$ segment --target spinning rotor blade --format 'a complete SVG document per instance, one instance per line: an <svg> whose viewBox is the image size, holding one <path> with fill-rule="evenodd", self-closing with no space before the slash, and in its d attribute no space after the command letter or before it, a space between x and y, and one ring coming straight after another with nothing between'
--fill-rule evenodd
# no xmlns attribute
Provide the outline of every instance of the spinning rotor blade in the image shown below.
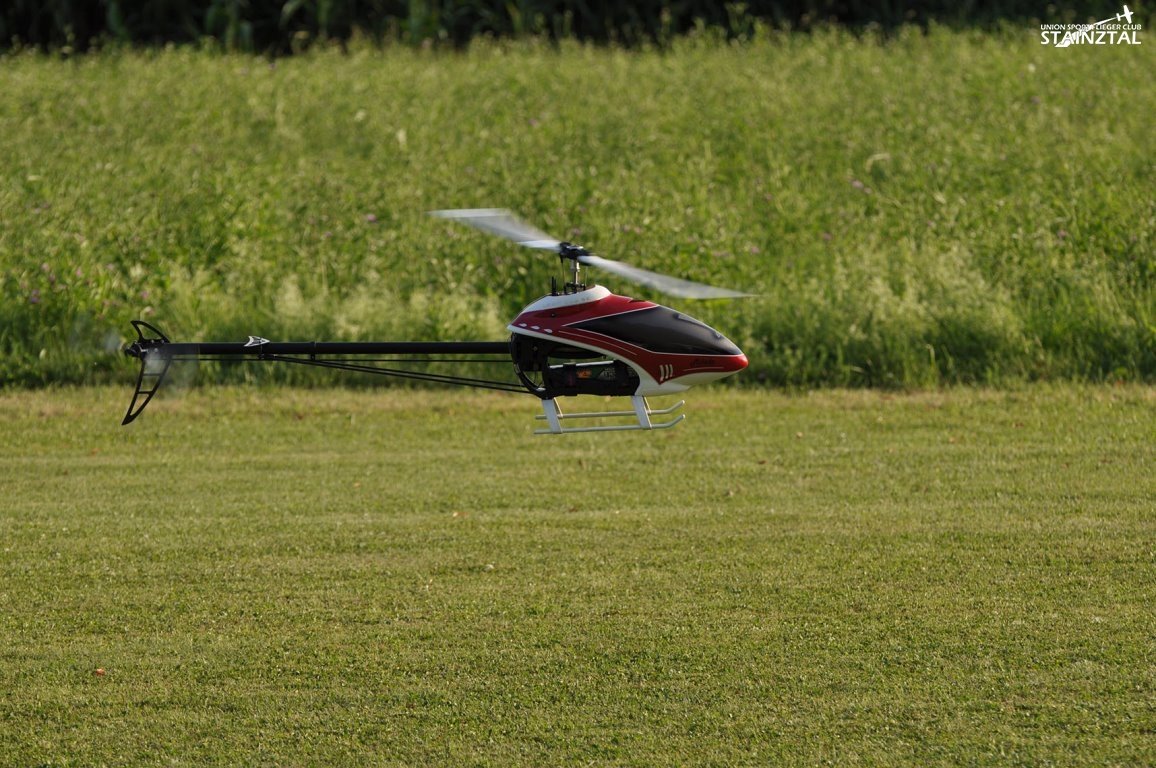
<svg viewBox="0 0 1156 768"><path fill-rule="evenodd" d="M514 217L512 213L503 209L454 209L433 211L431 215L462 222L481 230L510 240L520 245L532 248L557 251L562 243Z"/></svg>
<svg viewBox="0 0 1156 768"><path fill-rule="evenodd" d="M500 236L527 247L553 251L564 257L573 259L579 263L598 268L636 283L676 297L694 299L728 299L749 297L753 294L713 286L654 272L597 256L558 240L522 221L506 209L452 209L434 211L430 213L441 218L460 221L483 231Z"/></svg>
<svg viewBox="0 0 1156 768"><path fill-rule="evenodd" d="M624 263L607 259L591 254L578 256L578 262L594 267L630 280L636 283L676 297L694 299L727 299L751 297L751 294L678 278L632 266Z"/></svg>

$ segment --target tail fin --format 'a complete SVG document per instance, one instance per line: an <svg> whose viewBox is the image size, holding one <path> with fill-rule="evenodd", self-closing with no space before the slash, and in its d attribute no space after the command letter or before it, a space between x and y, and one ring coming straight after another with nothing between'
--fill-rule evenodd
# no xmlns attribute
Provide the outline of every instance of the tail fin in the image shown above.
<svg viewBox="0 0 1156 768"><path fill-rule="evenodd" d="M164 353L164 346L171 342L161 331L146 322L133 319L132 324L138 336L138 340L125 347L124 351L127 356L140 358L141 363L134 394L121 425L127 425L136 419L146 407L162 384L172 362L172 358ZM145 330L156 335L152 337L146 337Z"/></svg>

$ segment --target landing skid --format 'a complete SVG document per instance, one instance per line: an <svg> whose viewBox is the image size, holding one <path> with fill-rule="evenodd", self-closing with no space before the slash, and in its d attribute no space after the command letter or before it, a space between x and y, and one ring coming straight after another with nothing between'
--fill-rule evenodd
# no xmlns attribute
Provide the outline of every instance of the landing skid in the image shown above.
<svg viewBox="0 0 1156 768"><path fill-rule="evenodd" d="M682 407L685 401L680 401L667 408L661 409L651 409L644 396L632 395L631 400L634 410L573 413L563 413L554 399L542 399L544 413L534 418L548 422L549 428L535 430L535 434L547 434L668 429L685 419L685 414L680 414L671 420L663 422L653 422L650 417L668 415ZM630 417L635 419L636 423L622 424L566 427L561 423L565 420L578 419L591 420Z"/></svg>

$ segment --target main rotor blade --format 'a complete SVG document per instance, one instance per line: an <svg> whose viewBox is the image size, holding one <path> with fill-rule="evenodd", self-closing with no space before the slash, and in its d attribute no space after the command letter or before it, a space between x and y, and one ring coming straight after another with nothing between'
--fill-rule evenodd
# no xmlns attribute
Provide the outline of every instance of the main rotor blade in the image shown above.
<svg viewBox="0 0 1156 768"><path fill-rule="evenodd" d="M636 283L676 297L694 299L727 299L751 297L751 294L705 284L654 272L590 254L577 257L579 262L628 279Z"/></svg>
<svg viewBox="0 0 1156 768"><path fill-rule="evenodd" d="M451 209L431 211L431 215L462 222L476 228L507 239L526 247L556 251L562 243L519 219L506 209Z"/></svg>
<svg viewBox="0 0 1156 768"><path fill-rule="evenodd" d="M587 253L582 249L581 255L562 254L562 243L519 219L507 209L484 209L455 209L431 211L432 215L462 222L486 232L500 236L527 247L553 251L569 258L576 258L579 263L598 268L645 286L676 297L695 299L728 299L749 297L753 294L717 287L654 272Z"/></svg>

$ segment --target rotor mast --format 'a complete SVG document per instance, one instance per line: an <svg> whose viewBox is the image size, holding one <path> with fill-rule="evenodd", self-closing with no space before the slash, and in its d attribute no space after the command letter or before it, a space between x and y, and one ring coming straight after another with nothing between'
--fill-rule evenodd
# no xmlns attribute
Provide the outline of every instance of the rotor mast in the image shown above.
<svg viewBox="0 0 1156 768"><path fill-rule="evenodd" d="M586 286L581 279L581 259L590 255L584 247L565 242L561 242L558 247L560 260L564 262L569 259L571 263L571 278L565 287L565 293L575 293L585 290Z"/></svg>

